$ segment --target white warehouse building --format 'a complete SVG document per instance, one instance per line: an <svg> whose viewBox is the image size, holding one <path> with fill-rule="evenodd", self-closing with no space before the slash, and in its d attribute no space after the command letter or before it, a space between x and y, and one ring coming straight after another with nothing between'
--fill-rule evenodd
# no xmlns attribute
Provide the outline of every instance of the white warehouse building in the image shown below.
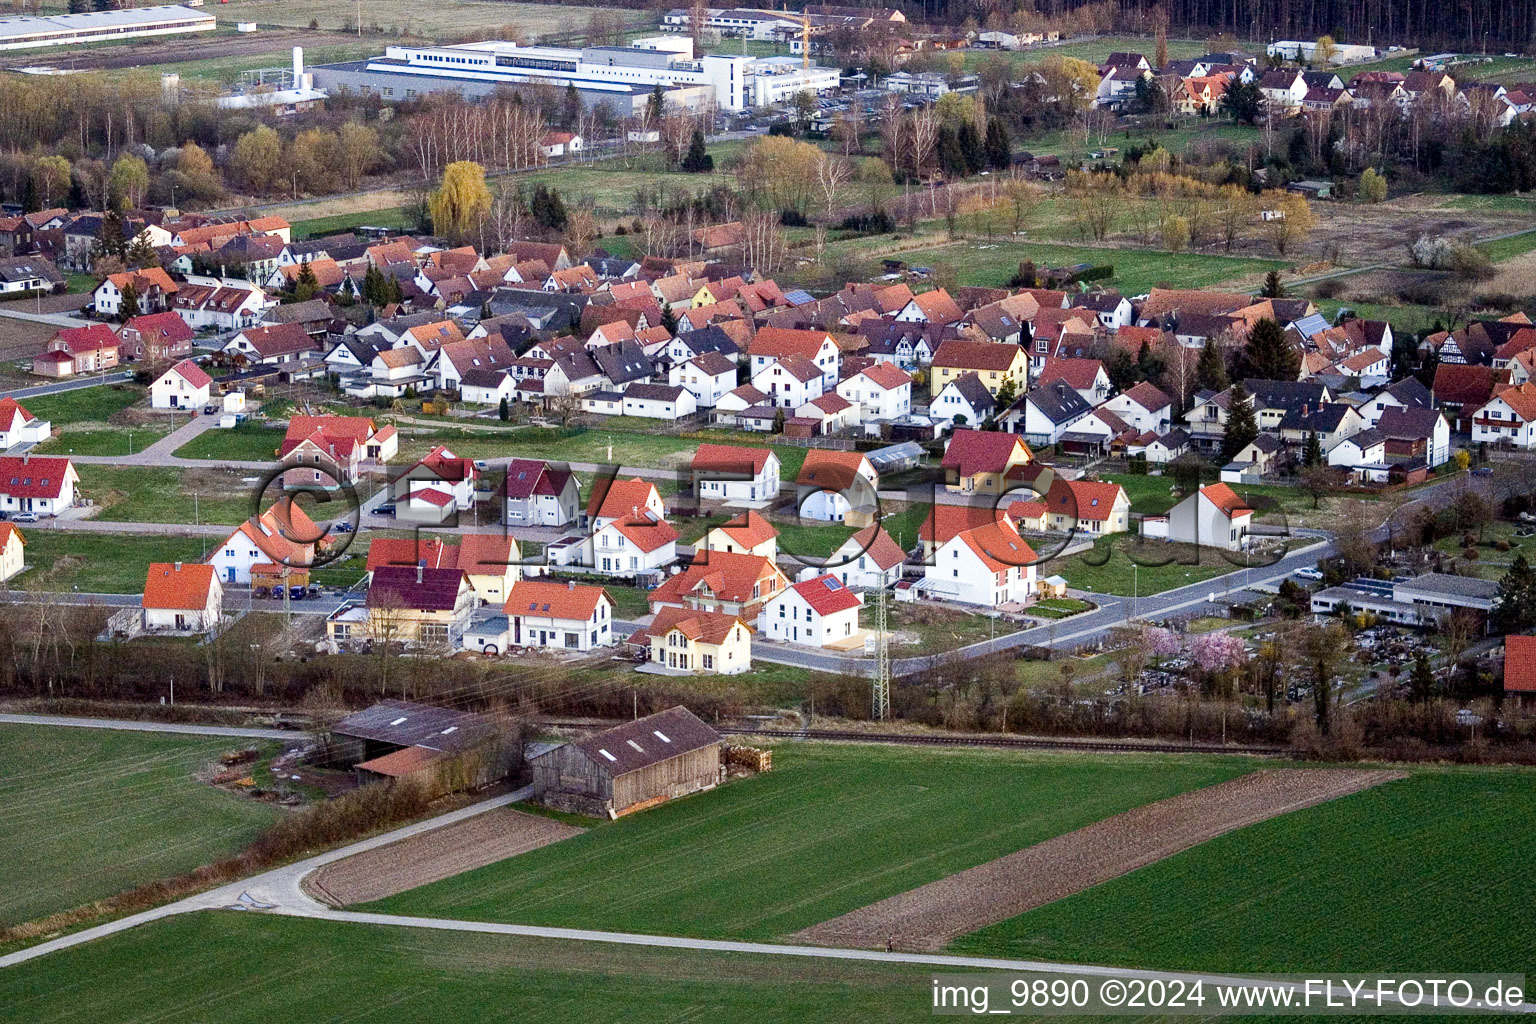
<svg viewBox="0 0 1536 1024"><path fill-rule="evenodd" d="M798 60L720 54L693 57L691 43L665 48L650 46L592 46L581 48L518 45L514 42L493 40L446 46L388 46L382 58L313 67L317 88L349 88L376 93L386 99L408 99L420 94L448 89L481 96L500 86L534 85L573 86L590 104L609 98L624 116L646 101L655 85L669 90L668 103L697 109L710 103L722 110L735 112L781 102L801 91L821 92L838 88L838 69L801 66Z"/></svg>
<svg viewBox="0 0 1536 1024"><path fill-rule="evenodd" d="M216 17L182 5L163 5L143 8L49 15L0 18L0 50L57 45L75 45L137 37L158 36L213 31L216 27Z"/></svg>

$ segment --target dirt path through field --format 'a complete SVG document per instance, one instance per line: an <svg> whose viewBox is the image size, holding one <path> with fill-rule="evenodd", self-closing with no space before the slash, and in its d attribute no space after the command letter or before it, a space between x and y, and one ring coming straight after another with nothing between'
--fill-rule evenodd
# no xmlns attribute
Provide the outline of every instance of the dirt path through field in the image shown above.
<svg viewBox="0 0 1536 1024"><path fill-rule="evenodd" d="M1088 888L1229 832L1288 812L1340 797L1405 776L1401 771L1285 768L1261 771L1140 807L821 923L793 935L792 939L815 944L862 948L891 946L896 950L920 952L940 951L954 938Z"/></svg>
<svg viewBox="0 0 1536 1024"><path fill-rule="evenodd" d="M353 905L379 899L486 865L580 834L584 830L552 819L507 808L501 808L326 865L302 881L306 893L323 902L338 906Z"/></svg>

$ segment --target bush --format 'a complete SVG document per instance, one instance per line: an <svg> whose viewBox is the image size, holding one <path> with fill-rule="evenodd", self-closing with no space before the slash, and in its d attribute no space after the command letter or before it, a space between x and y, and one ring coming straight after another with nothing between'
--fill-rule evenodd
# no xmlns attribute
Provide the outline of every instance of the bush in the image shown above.
<svg viewBox="0 0 1536 1024"><path fill-rule="evenodd" d="M1328 300L1337 298L1345 292L1346 288L1345 282L1337 278L1330 278L1318 282L1312 287L1313 298Z"/></svg>
<svg viewBox="0 0 1536 1024"><path fill-rule="evenodd" d="M787 208L780 211L779 217L782 225L788 227L801 227L808 226L809 223L803 212L793 208Z"/></svg>
<svg viewBox="0 0 1536 1024"><path fill-rule="evenodd" d="M1073 276L1075 281L1087 283L1100 280L1106 280L1114 277L1114 266L1110 264L1094 266Z"/></svg>
<svg viewBox="0 0 1536 1024"><path fill-rule="evenodd" d="M1503 311L1515 311L1521 309L1525 304L1525 300L1515 294L1504 292L1490 292L1477 294L1476 299L1477 306Z"/></svg>
<svg viewBox="0 0 1536 1024"><path fill-rule="evenodd" d="M1479 281L1486 280L1494 276L1495 272L1492 262L1486 254L1470 245L1460 244L1453 247L1448 255L1447 266L1454 278L1460 281Z"/></svg>
<svg viewBox="0 0 1536 1024"><path fill-rule="evenodd" d="M1509 552L1512 547L1509 541L1505 540L1499 540L1494 545L1496 550L1500 552Z"/></svg>
<svg viewBox="0 0 1536 1024"><path fill-rule="evenodd" d="M1464 558L1470 561L1476 561L1479 557L1479 551L1474 547L1468 547L1463 550L1462 555Z"/></svg>
<svg viewBox="0 0 1536 1024"><path fill-rule="evenodd" d="M616 228L614 232L616 236L623 236L628 234L628 230L626 226L620 223Z"/></svg>
<svg viewBox="0 0 1536 1024"><path fill-rule="evenodd" d="M837 229L865 235L894 233L895 224L891 217L883 210L878 210L871 213L849 214L837 225Z"/></svg>
<svg viewBox="0 0 1536 1024"><path fill-rule="evenodd" d="M45 290L33 289L28 289L18 292L12 292L0 294L0 302L8 302L25 300L34 298L49 293Z"/></svg>

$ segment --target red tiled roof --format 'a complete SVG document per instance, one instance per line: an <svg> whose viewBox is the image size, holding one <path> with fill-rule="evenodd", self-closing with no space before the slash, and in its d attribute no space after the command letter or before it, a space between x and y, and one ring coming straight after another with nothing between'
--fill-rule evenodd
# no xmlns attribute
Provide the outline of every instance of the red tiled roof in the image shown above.
<svg viewBox="0 0 1536 1024"><path fill-rule="evenodd" d="M960 533L998 520L1004 513L999 509L985 505L965 505L935 504L920 525L918 533L920 540L941 545Z"/></svg>
<svg viewBox="0 0 1536 1024"><path fill-rule="evenodd" d="M366 570L372 572L383 566L421 566L427 568L451 568L456 566L456 550L435 538L390 538L378 537L370 541L367 553Z"/></svg>
<svg viewBox="0 0 1536 1024"><path fill-rule="evenodd" d="M189 610L206 608L211 587L215 578L215 567L209 564L193 563L151 563L148 568L146 583L141 606L148 609Z"/></svg>
<svg viewBox="0 0 1536 1024"><path fill-rule="evenodd" d="M1022 350L1018 345L994 342L976 342L951 339L941 342L932 359L932 366L937 367L972 370L1009 371Z"/></svg>
<svg viewBox="0 0 1536 1024"><path fill-rule="evenodd" d="M878 386L887 391L896 389L906 384L910 384L912 379L908 373L892 362L877 362L859 372Z"/></svg>
<svg viewBox="0 0 1536 1024"><path fill-rule="evenodd" d="M636 476L628 480L613 479L605 492L601 486L595 486L587 508L588 515L605 518L616 518L631 514L635 509L647 507L650 497L656 493L654 485Z"/></svg>
<svg viewBox="0 0 1536 1024"><path fill-rule="evenodd" d="M1226 483L1217 483L1201 488L1201 493L1213 504L1217 507L1229 518L1251 512L1244 501Z"/></svg>
<svg viewBox="0 0 1536 1024"><path fill-rule="evenodd" d="M611 601L604 588L596 586L523 579L512 585L503 611L510 616L546 617L576 621L589 621L602 600Z"/></svg>
<svg viewBox="0 0 1536 1024"><path fill-rule="evenodd" d="M994 572L1000 572L1012 567L1028 566L1036 560L1036 554L1027 542L1007 523L997 522L970 529L955 536L974 552L987 567Z"/></svg>
<svg viewBox="0 0 1536 1024"><path fill-rule="evenodd" d="M771 560L764 556L741 553L728 553L710 550L681 573L670 577L650 593L649 600L652 605L670 602L680 603L684 597L707 589L710 596L722 601L746 603L767 598L788 584L787 580ZM774 582L772 588L758 586L765 580ZM754 595L754 587L758 587L758 593Z"/></svg>
<svg viewBox="0 0 1536 1024"><path fill-rule="evenodd" d="M630 637L630 643L641 641L648 642L651 637L663 637L675 630L680 631L691 640L708 644L719 644L728 639L733 628L741 624L750 634L751 628L735 615L725 613L709 612L673 606L666 606L658 609L651 624L638 631Z"/></svg>
<svg viewBox="0 0 1536 1024"><path fill-rule="evenodd" d="M1046 496L1046 502L1050 512L1073 514L1079 520L1107 521L1119 496L1124 493L1120 484L1086 481L1067 481L1057 477Z"/></svg>
<svg viewBox="0 0 1536 1024"><path fill-rule="evenodd" d="M1056 381L1063 381L1073 388L1079 390L1093 388L1098 377L1103 370L1103 364L1097 359L1067 358L1048 358L1037 376L1037 382L1041 385Z"/></svg>
<svg viewBox="0 0 1536 1024"><path fill-rule="evenodd" d="M754 510L749 510L715 528L728 534L734 542L749 550L779 535L779 531L759 513Z"/></svg>
<svg viewBox="0 0 1536 1024"><path fill-rule="evenodd" d="M56 499L61 497L67 477L76 475L70 460L65 457L40 457L0 456L0 494L18 498L45 498Z"/></svg>
<svg viewBox="0 0 1536 1024"><path fill-rule="evenodd" d="M851 545L863 555L872 559L880 569L887 570L904 561L906 556L897 543L876 523L853 535L842 547Z"/></svg>
<svg viewBox="0 0 1536 1024"><path fill-rule="evenodd" d="M678 533L665 519L646 509L642 509L639 513L627 515L614 521L611 526L644 552L650 553L677 539Z"/></svg>
<svg viewBox="0 0 1536 1024"><path fill-rule="evenodd" d="M36 417L14 399L8 396L0 399L0 431L8 431L16 427L33 421Z"/></svg>
<svg viewBox="0 0 1536 1024"><path fill-rule="evenodd" d="M1022 446L1027 460L1032 457L1026 444L1019 435L1003 432L956 429L947 445L942 462L943 468L956 470L960 476L965 477L981 472L1003 472L1017 447Z"/></svg>
<svg viewBox="0 0 1536 1024"><path fill-rule="evenodd" d="M834 451L823 449L811 449L807 453L796 482L800 484L838 492L847 490L860 474L860 470L869 463L862 453Z"/></svg>
<svg viewBox="0 0 1536 1024"><path fill-rule="evenodd" d="M51 349L61 349L76 355L99 350L116 350L120 345L120 340L107 324L92 324L84 327L60 329L47 347Z"/></svg>
<svg viewBox="0 0 1536 1024"><path fill-rule="evenodd" d="M1465 404L1482 404L1491 396L1495 382L1494 370L1486 366L1446 363L1442 363L1437 366L1432 388L1435 401Z"/></svg>
<svg viewBox="0 0 1536 1024"><path fill-rule="evenodd" d="M793 589L818 615L827 615L858 607L862 603L857 595L833 576L828 574L791 585Z"/></svg>
<svg viewBox="0 0 1536 1024"><path fill-rule="evenodd" d="M1507 692L1519 692L1536 693L1536 636L1524 635L1507 635L1505 642L1504 675L1504 687Z"/></svg>
<svg viewBox="0 0 1536 1024"><path fill-rule="evenodd" d="M188 359L177 363L168 371L177 374L194 388L201 388L211 385L213 380L195 361Z"/></svg>
<svg viewBox="0 0 1536 1024"><path fill-rule="evenodd" d="M748 350L750 355L777 358L797 356L813 361L828 336L826 332L775 327L764 327L753 337Z"/></svg>

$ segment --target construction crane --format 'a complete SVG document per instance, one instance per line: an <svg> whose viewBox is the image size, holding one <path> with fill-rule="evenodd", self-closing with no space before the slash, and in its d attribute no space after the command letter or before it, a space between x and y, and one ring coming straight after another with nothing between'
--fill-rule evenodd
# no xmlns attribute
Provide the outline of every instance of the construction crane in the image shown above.
<svg viewBox="0 0 1536 1024"><path fill-rule="evenodd" d="M787 20L795 22L801 26L802 50L802 68L809 68L810 40L811 36L810 32L811 24L809 16L801 14L797 15L789 12L785 8L776 14Z"/></svg>

